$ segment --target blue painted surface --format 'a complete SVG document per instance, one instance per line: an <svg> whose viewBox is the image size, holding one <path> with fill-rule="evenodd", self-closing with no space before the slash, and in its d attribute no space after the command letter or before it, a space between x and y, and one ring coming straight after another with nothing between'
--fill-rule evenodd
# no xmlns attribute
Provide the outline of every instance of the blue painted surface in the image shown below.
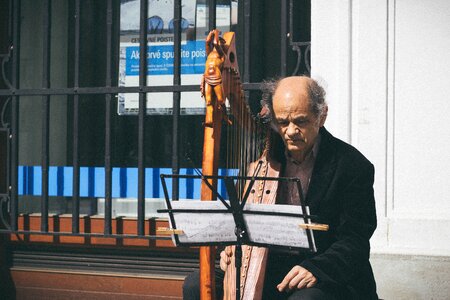
<svg viewBox="0 0 450 300"><path fill-rule="evenodd" d="M148 67L147 71L147 75L173 75L174 55L173 45L149 45L147 49L147 63ZM206 59L205 41L187 41L186 43L181 45L181 74L202 74L204 71L204 66ZM139 70L140 50L138 46L130 46L126 48L126 61L125 74L128 76L139 76Z"/></svg>
<svg viewBox="0 0 450 300"><path fill-rule="evenodd" d="M137 190L138 168L112 168L112 197L117 198L137 198ZM103 198L105 195L105 169L102 167L80 167L80 197L98 197ZM49 169L49 196L60 196L71 197L73 190L73 167L69 166L51 166ZM19 178L19 195L27 195L40 196L42 192L42 170L40 166L19 166L18 174ZM171 174L171 168L145 168L145 198L164 198L163 190L160 177L160 174ZM199 179L185 178L181 178L179 184L180 189L179 196L182 199L199 199L201 182ZM181 175L191 175L195 174L194 170L190 168L184 168L179 170ZM218 190L221 195L227 198L224 182L220 182ZM172 179L165 179L169 192L172 188ZM219 175L226 175L231 173L226 169L219 169Z"/></svg>

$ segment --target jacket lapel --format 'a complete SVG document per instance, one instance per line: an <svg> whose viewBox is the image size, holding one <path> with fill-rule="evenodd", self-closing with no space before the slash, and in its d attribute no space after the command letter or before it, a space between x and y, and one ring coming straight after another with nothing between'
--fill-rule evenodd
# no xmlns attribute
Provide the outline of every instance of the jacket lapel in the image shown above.
<svg viewBox="0 0 450 300"><path fill-rule="evenodd" d="M315 163L309 186L308 192L306 196L306 203L310 208L310 212L313 214L318 211L320 204L320 200L324 198L329 187L336 169L336 162L335 149L333 141L334 137L323 127L320 129L321 139L318 155Z"/></svg>

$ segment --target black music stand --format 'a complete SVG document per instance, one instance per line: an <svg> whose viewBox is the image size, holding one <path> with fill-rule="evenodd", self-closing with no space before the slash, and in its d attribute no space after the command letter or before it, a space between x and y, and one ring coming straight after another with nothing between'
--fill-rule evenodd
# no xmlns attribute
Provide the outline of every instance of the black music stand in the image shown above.
<svg viewBox="0 0 450 300"><path fill-rule="evenodd" d="M235 245L236 289L236 299L240 299L240 272L242 261L242 244L275 248L287 249L297 251L308 251L312 253L316 252L312 230L317 228L311 222L314 216L309 215L303 200L301 184L299 178L289 178L229 176L176 175L166 175L162 174L161 179L167 206L166 210L158 210L159 213L168 213L171 227L167 232L173 234L173 240L176 246L206 246L221 245L226 246ZM300 207L283 205L285 211L262 210L263 205L255 205L262 209L255 209L254 205L249 209L245 209L246 202L256 180L283 181L295 182L300 196ZM306 238L306 243L301 243L295 246L289 244L268 242L264 239L253 238L252 231L248 232L247 223L274 216L278 219L285 220L289 218L290 222L279 222L285 225L294 222L298 225L288 229L302 232ZM209 187L213 193L220 201L170 201L167 185L165 179L167 178L202 179ZM207 179L223 180L229 197L229 203L212 186ZM249 180L249 185L240 198L235 185L236 180ZM292 208L301 208L301 213L292 213ZM303 221L303 226L299 225L299 221ZM258 228L254 225L249 228ZM221 231L216 234L217 230ZM255 216L258 218L250 218Z"/></svg>

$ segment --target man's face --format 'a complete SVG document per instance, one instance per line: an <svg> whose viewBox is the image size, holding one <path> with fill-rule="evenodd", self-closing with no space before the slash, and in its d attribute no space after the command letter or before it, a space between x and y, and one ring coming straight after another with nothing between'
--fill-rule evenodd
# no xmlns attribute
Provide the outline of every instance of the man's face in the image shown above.
<svg viewBox="0 0 450 300"><path fill-rule="evenodd" d="M273 111L278 131L282 138L285 144L287 149L293 158L301 162L311 150L318 135L319 129L325 123L325 116L320 120L310 111L309 98L307 91L307 83L309 79L301 77L290 77L282 80L278 86L273 99Z"/></svg>

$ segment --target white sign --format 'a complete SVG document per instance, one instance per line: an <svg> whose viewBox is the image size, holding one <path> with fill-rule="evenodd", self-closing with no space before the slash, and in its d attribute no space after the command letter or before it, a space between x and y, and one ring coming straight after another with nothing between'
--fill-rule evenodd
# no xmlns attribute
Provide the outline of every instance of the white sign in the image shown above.
<svg viewBox="0 0 450 300"><path fill-rule="evenodd" d="M182 31L181 58L181 85L198 85L198 91L192 92L182 92L181 97L181 114L204 114L205 104L200 92L200 85L206 59L205 40L207 33L206 4L197 4L197 0L185 0L182 6L182 19L181 23ZM173 85L173 64L174 60L173 39L173 11L174 5L172 0L159 1L155 0L148 0L148 13L147 28L148 32L147 63L147 86L168 86ZM119 86L139 86L139 32L140 0L121 0L120 43ZM147 114L172 114L173 93L147 93ZM232 15L230 5L217 5L216 12L217 17L216 22L219 29L223 31L229 31L232 20L237 21L231 16L237 14L237 5L236 1L231 1L233 9ZM139 94L118 94L118 115L130 115L137 114L139 109Z"/></svg>

